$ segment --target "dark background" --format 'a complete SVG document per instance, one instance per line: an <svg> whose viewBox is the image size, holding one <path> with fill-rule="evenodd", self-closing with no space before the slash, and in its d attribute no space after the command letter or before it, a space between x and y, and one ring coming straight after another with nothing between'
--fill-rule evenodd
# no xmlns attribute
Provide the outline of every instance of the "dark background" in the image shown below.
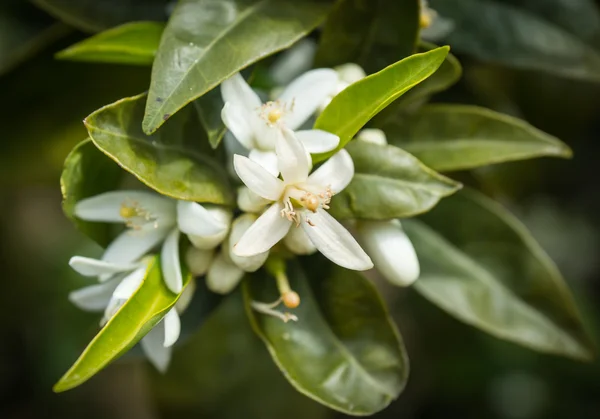
<svg viewBox="0 0 600 419"><path fill-rule="evenodd" d="M177 349L168 375L160 376L143 360L130 357L111 366L83 386L63 394L52 394L51 387L76 358L97 329L98 316L83 313L68 303L67 292L87 283L68 268L67 261L72 254L98 255L100 250L75 229L61 213L59 179L63 161L72 146L87 136L80 120L100 106L145 90L149 83L149 68L58 62L52 54L85 36L53 22L46 14L32 10L27 15L28 21L50 28L43 42L30 43L22 51L0 49L0 269L0 417L12 419L37 418L252 418L334 418L344 416L326 409L294 391L271 362L268 353L250 329L237 294L228 297L200 331ZM592 84L475 62L459 55L465 71L461 82L435 100L479 104L521 117L573 147L574 160L544 159L499 165L473 172L473 180L486 192L494 195L522 219L559 266L573 290L593 334L600 320L600 197L597 172L600 165L600 86ZM492 338L449 317L410 290L385 292L411 356L411 378L402 397L375 418L415 418L584 419L600 417L600 362L585 364L532 352Z"/></svg>

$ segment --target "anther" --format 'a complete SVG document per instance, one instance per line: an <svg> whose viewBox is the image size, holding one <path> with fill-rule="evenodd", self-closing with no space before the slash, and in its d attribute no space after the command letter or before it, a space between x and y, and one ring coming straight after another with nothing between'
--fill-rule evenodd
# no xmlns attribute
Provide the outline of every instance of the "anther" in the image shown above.
<svg viewBox="0 0 600 419"><path fill-rule="evenodd" d="M274 124L281 118L283 114L281 110L276 108L277 109L273 109L268 113L267 118L269 122L269 123Z"/></svg>
<svg viewBox="0 0 600 419"><path fill-rule="evenodd" d="M129 206L125 205L121 205L119 212L120 216L126 219L134 217L138 215L138 210L134 207Z"/></svg>
<svg viewBox="0 0 600 419"><path fill-rule="evenodd" d="M314 213L315 212L316 212L319 207L320 203L318 198L311 194L307 195L303 201L305 207Z"/></svg>

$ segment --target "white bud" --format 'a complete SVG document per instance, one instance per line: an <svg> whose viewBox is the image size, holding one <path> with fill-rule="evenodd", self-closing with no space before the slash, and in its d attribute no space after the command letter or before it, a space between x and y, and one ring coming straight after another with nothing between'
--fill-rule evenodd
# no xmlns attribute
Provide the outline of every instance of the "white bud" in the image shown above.
<svg viewBox="0 0 600 419"><path fill-rule="evenodd" d="M293 225L292 227L284 238L284 243L289 250L293 253L299 255L307 255L315 253L317 249L314 245L310 240L302 228L297 228Z"/></svg>
<svg viewBox="0 0 600 419"><path fill-rule="evenodd" d="M249 213L258 213L262 211L266 205L271 202L261 197L255 193L245 186L241 186L243 187L238 188L237 203L238 207L243 211Z"/></svg>
<svg viewBox="0 0 600 419"><path fill-rule="evenodd" d="M366 74L363 68L357 64L353 63L348 63L339 66L335 68L341 81L346 83L349 85L358 81L366 77Z"/></svg>
<svg viewBox="0 0 600 419"><path fill-rule="evenodd" d="M218 253L210 267L206 279L208 288L215 293L223 294L227 294L235 288L244 275L244 271L239 268L227 260L222 253Z"/></svg>
<svg viewBox="0 0 600 419"><path fill-rule="evenodd" d="M409 286L419 277L420 271L419 261L413 246L410 240L403 230L398 220L390 221L361 221L357 223L357 230L359 234L359 241L373 261L375 267L381 274L385 278L394 285L401 286Z"/></svg>
<svg viewBox="0 0 600 419"><path fill-rule="evenodd" d="M265 262L268 257L269 251L248 257L237 256L233 251L233 247L256 220L258 217L253 214L243 214L233 222L230 235L227 242L224 245L224 251L234 265L246 272L253 272L259 269Z"/></svg>
<svg viewBox="0 0 600 419"><path fill-rule="evenodd" d="M364 129L359 132L356 138L359 140L366 141L374 144L381 145L387 145L387 139L385 134L382 130L374 128L367 128L369 129Z"/></svg>
<svg viewBox="0 0 600 419"><path fill-rule="evenodd" d="M200 276L205 275L209 268L211 262L213 258L214 250L207 250L199 249L191 245L187 250L185 257L186 264L192 275L196 276Z"/></svg>
<svg viewBox="0 0 600 419"><path fill-rule="evenodd" d="M188 238L197 249L208 250L213 249L219 246L227 236L229 229L228 227L231 221L231 213L223 208L216 206L206 206L207 210L214 219L227 227L220 231L220 232L213 235L205 236L201 236L190 234L188 234Z"/></svg>

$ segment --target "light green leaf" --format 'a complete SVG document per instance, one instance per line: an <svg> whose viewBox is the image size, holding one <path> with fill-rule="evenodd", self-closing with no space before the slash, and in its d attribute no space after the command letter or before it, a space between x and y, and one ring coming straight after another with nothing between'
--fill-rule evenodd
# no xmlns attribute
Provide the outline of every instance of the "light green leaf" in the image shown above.
<svg viewBox="0 0 600 419"><path fill-rule="evenodd" d="M422 219L428 226L416 220L404 220L403 225L415 247L421 264L421 275L414 285L419 293L458 319L500 338L520 344L535 350L582 359L590 359L593 349L571 294L557 268L520 222L495 202L470 189L443 201Z"/></svg>
<svg viewBox="0 0 600 419"><path fill-rule="evenodd" d="M196 112L190 108L178 115L156 134L148 136L141 131L141 123L144 110L145 94L123 99L102 108L91 114L84 121L91 139L97 147L145 184L162 194L178 199L219 204L232 204L233 197L224 169L220 167L211 159L212 155Z"/></svg>
<svg viewBox="0 0 600 419"><path fill-rule="evenodd" d="M171 0L101 0L30 0L35 4L52 15L72 26L87 32L97 32L132 21L163 21L167 20L168 5Z"/></svg>
<svg viewBox="0 0 600 419"><path fill-rule="evenodd" d="M567 6L563 1L471 0L432 0L430 5L443 16L455 21L454 30L444 39L457 51L470 54L482 60L496 62L523 69L533 69L573 78L595 81L600 81L600 51L597 46L600 29L600 19L595 3L586 0L578 2L577 7Z"/></svg>
<svg viewBox="0 0 600 419"><path fill-rule="evenodd" d="M358 140L348 144L346 148L354 160L355 174L350 184L331 200L331 212L338 219L366 219L385 220L394 218L409 217L430 210L440 199L457 191L461 185L437 173L425 166L413 156L401 149L392 145L382 146Z"/></svg>
<svg viewBox="0 0 600 419"><path fill-rule="evenodd" d="M84 221L74 216L74 207L79 200L111 190L116 189L124 172L115 163L96 148L90 139L86 139L77 145L69 154L66 159L60 181L63 200L62 205L64 213L74 222L81 231L104 247L109 243L110 239L108 225L103 223L89 222Z"/></svg>
<svg viewBox="0 0 600 419"><path fill-rule="evenodd" d="M180 295L170 292L163 281L159 259L157 255L149 265L144 280L136 292L125 303L92 340L74 364L56 384L53 389L56 392L62 392L73 388L82 384L109 364L129 350L151 330L166 314L175 305ZM189 283L191 276L188 272L183 272L184 288Z"/></svg>
<svg viewBox="0 0 600 419"><path fill-rule="evenodd" d="M419 5L419 0L346 0L339 2L328 18L322 33L315 61L317 67L331 67L351 62L359 64L369 73L376 72L413 53L418 39L420 10Z"/></svg>
<svg viewBox="0 0 600 419"><path fill-rule="evenodd" d="M293 386L302 393L329 407L351 415L365 415L372 414L384 408L400 394L404 387L408 376L408 360L400 337L381 299L373 285L358 273L335 267L331 276L315 276L309 281L296 264L289 271L292 288L300 295L302 302L294 312L298 317L299 321L285 323L279 319L256 312L250 305L252 301L272 301L278 298L273 278L257 275L244 281L243 287L246 307L253 329L265 343L275 362Z"/></svg>
<svg viewBox="0 0 600 419"><path fill-rule="evenodd" d="M56 58L60 59L76 61L102 62L124 64L149 65L153 62L160 40L161 35L164 29L164 24L155 22L134 22L110 29L82 41L56 54Z"/></svg>
<svg viewBox="0 0 600 419"><path fill-rule="evenodd" d="M351 85L338 94L325 109L318 118L314 127L336 134L340 137L340 143L337 149L330 152L313 155L313 161L318 162L326 159L345 146L360 129L375 115L407 91L433 74L443 62L449 51L449 47L442 47L426 53L415 54L396 63Z"/></svg>
<svg viewBox="0 0 600 419"><path fill-rule="evenodd" d="M145 133L153 133L170 117L191 101L201 96L235 73L266 56L288 47L311 31L324 19L329 8L328 3L303 0L183 0L178 3L163 35L157 56L153 66L152 79L143 125Z"/></svg>
<svg viewBox="0 0 600 419"><path fill-rule="evenodd" d="M195 106L202 124L207 134L209 143L213 149L216 149L220 143L227 129L224 124L221 117L221 110L223 109L224 105L219 88L215 88L193 102L194 106Z"/></svg>
<svg viewBox="0 0 600 419"><path fill-rule="evenodd" d="M389 141L411 153L429 167L441 171L463 170L496 163L545 156L570 158L572 154L570 148L558 139L539 130L522 120L479 107L462 105L430 105L410 117L398 119L393 123L381 127L387 135Z"/></svg>

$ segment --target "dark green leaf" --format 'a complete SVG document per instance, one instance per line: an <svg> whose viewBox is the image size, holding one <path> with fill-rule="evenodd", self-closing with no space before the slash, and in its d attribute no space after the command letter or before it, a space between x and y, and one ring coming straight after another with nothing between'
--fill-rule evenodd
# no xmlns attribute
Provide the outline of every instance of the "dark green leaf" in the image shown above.
<svg viewBox="0 0 600 419"><path fill-rule="evenodd" d="M219 145L227 129L224 124L221 117L221 111L224 106L219 89L215 88L193 102L197 110L201 122L207 134L210 145L214 150Z"/></svg>
<svg viewBox="0 0 600 419"><path fill-rule="evenodd" d="M191 108L181 112L156 134L147 137L141 130L141 123L146 95L140 95L124 99L102 108L88 116L84 121L92 140L97 147L148 186L165 195L178 199L219 204L231 204L233 198L224 170L211 160L210 150L196 112Z"/></svg>
<svg viewBox="0 0 600 419"><path fill-rule="evenodd" d="M421 264L421 276L414 285L421 294L450 314L497 337L523 345L536 350L581 359L590 359L593 350L570 292L556 267L519 221L493 201L472 190L462 192L445 200L422 218L429 227L416 220L404 220L403 225L415 247Z"/></svg>
<svg viewBox="0 0 600 419"><path fill-rule="evenodd" d="M390 145L384 146L373 144L365 141L357 140L348 144L346 149L352 157L355 165L355 174L350 184L331 200L331 212L338 219L354 219L352 218L383 220L394 218L409 217L430 210L440 199L457 191L461 185L437 173L425 166L413 156L399 148Z"/></svg>
<svg viewBox="0 0 600 419"><path fill-rule="evenodd" d="M565 6L563 1L547 1L457 0L432 0L431 4L441 15L454 21L454 30L444 39L458 51L470 54L482 60L496 62L519 68L540 70L563 76L600 82L600 53L597 42L600 31L600 20L595 4L591 1L578 2L577 7ZM572 13L565 13L565 9L570 9Z"/></svg>
<svg viewBox="0 0 600 419"><path fill-rule="evenodd" d="M522 120L479 107L462 105L430 105L413 115L382 127L388 137L388 141L411 153L429 167L441 171L462 170L506 161L519 160L542 156L571 157L571 149L558 139L539 130Z"/></svg>
<svg viewBox="0 0 600 419"><path fill-rule="evenodd" d="M75 363L56 384L53 389L56 392L66 391L82 384L109 364L130 349L152 329L176 303L180 295L172 293L168 289L163 281L159 257L155 257L149 265L144 280L138 289L108 322L89 344ZM189 282L192 276L184 271L184 288Z"/></svg>
<svg viewBox="0 0 600 419"><path fill-rule="evenodd" d="M328 2L265 0L182 0L178 4L163 35L157 56L153 66L152 79L143 127L146 133L153 133L170 117L191 101L201 96L235 73L270 54L288 47L315 28L325 17L329 7Z"/></svg>
<svg viewBox="0 0 600 419"><path fill-rule="evenodd" d="M349 86L337 95L319 116L315 124L315 128L324 130L340 136L340 143L337 149L328 153L313 155L313 161L318 162L326 159L345 146L360 129L375 115L407 91L433 74L444 60L449 50L447 46L425 53L413 55L398 62Z"/></svg>
<svg viewBox="0 0 600 419"><path fill-rule="evenodd" d="M252 301L271 301L277 298L274 279L256 275L245 280L243 288L247 312L253 328L265 343L274 360L291 384L299 391L325 405L348 414L357 415L372 414L384 408L400 394L406 382L408 374L408 360L401 340L375 287L360 274L335 267L333 274L328 277L315 277L308 281L298 266L294 265L289 271L292 288L298 292L302 300L300 306L293 312L299 317L299 321L285 323L279 319L261 314L253 310L250 305Z"/></svg>
<svg viewBox="0 0 600 419"><path fill-rule="evenodd" d="M124 172L115 163L96 148L90 139L86 139L75 147L66 158L60 181L63 200L62 204L64 213L74 222L81 231L104 247L109 243L110 239L108 225L103 223L87 222L74 217L74 207L79 200L105 192L116 188Z"/></svg>
<svg viewBox="0 0 600 419"><path fill-rule="evenodd" d="M418 39L420 10L419 9L419 0L347 0L338 2L337 6L329 16L323 31L315 60L318 67L331 67L351 62L359 64L369 73L376 72L413 53Z"/></svg>
<svg viewBox="0 0 600 419"><path fill-rule="evenodd" d="M164 29L164 24L155 22L136 22L126 24L103 32L78 43L60 52L55 56L59 59L78 61L101 62L124 64L151 65L159 45L161 35Z"/></svg>
<svg viewBox="0 0 600 419"><path fill-rule="evenodd" d="M168 5L171 0L86 0L31 0L39 7L70 25L87 32L98 32L127 22L144 20L159 21L166 21L168 14Z"/></svg>

